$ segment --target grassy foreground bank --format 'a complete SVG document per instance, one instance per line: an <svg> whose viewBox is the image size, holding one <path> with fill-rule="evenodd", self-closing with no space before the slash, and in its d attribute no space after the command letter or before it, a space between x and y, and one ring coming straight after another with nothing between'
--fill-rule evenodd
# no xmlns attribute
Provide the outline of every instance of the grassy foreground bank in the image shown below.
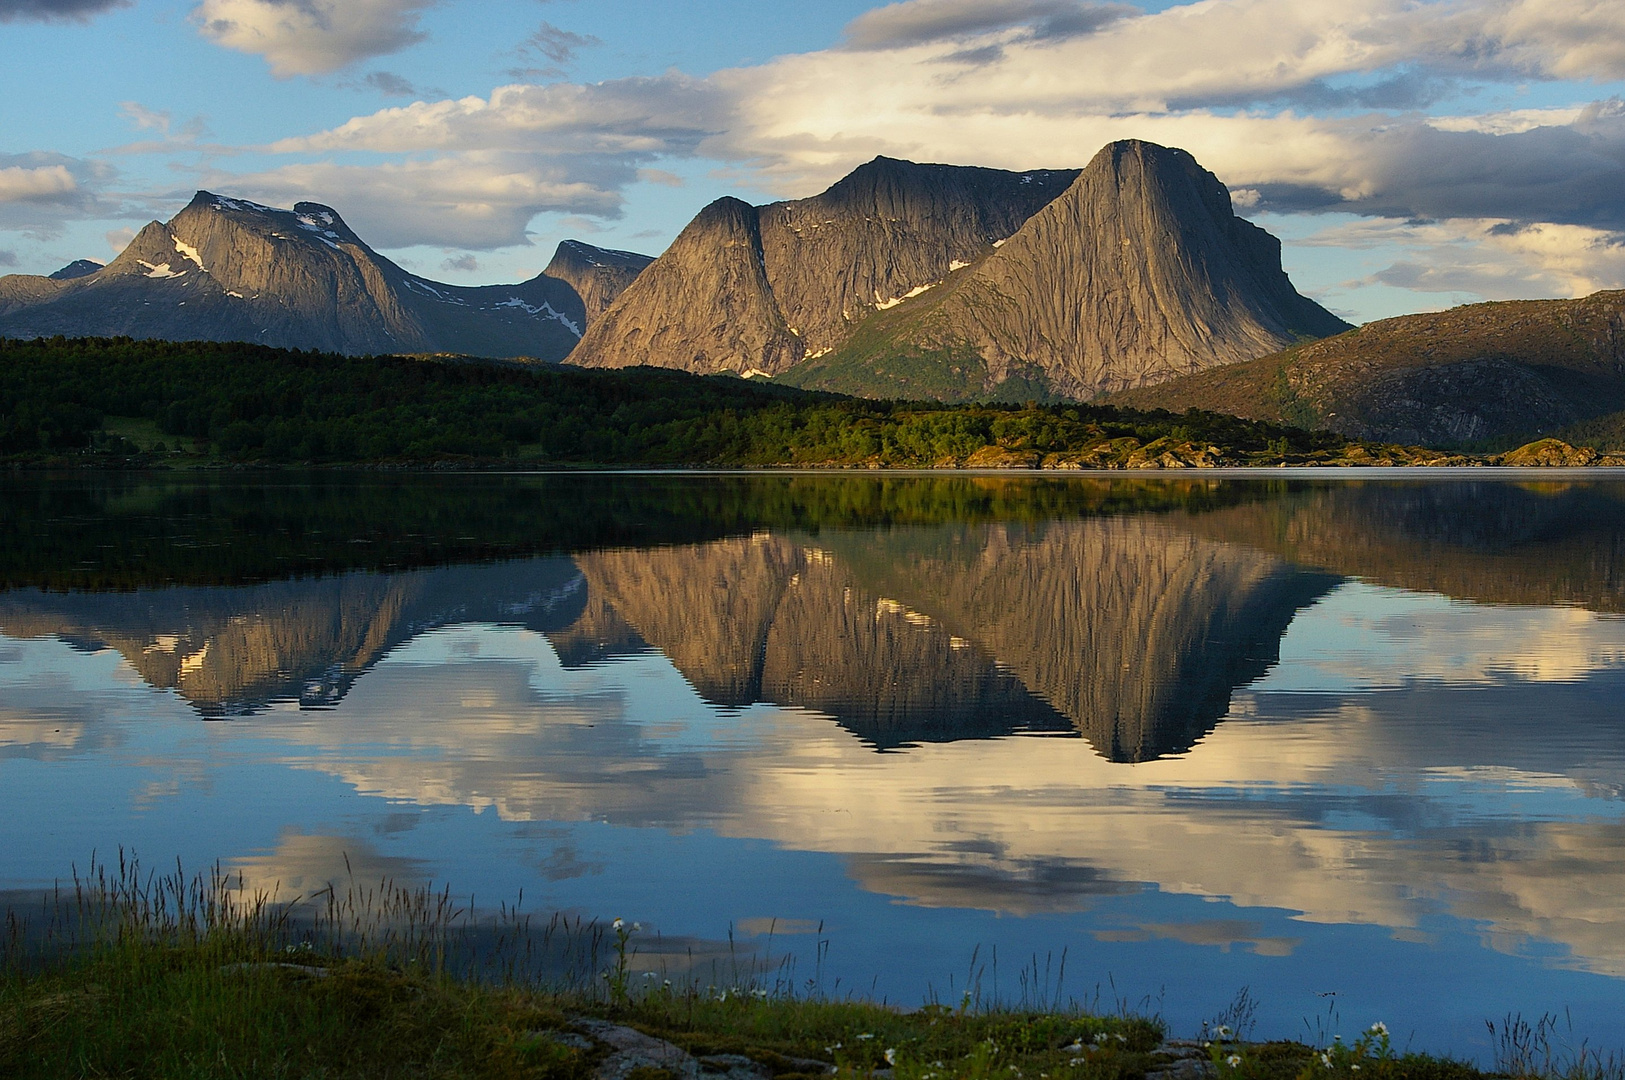
<svg viewBox="0 0 1625 1080"><path fill-rule="evenodd" d="M912 1009L803 991L764 968L730 972L738 981L721 987L690 975L665 977L639 961L638 927L554 920L538 930L507 908L482 927L446 893L395 888L387 882L281 905L246 893L229 874L151 876L123 862L117 869L96 868L69 893L46 898L37 923L8 911L0 967L0 1076L22 1080L69 1077L524 1077L566 1080L804 1080L829 1076L899 1080L1389 1080L1476 1080L1489 1074L1463 1062L1395 1051L1382 1024L1321 1048L1296 1042L1242 1043L1218 1020L1202 1040L1171 1041L1161 1020L1117 1006L1104 1014L1072 1004L1038 1009L985 1002L973 995ZM1611 1059L1538 1057L1542 1030L1521 1025L1502 1032L1502 1075L1615 1080L1622 1072ZM1245 1006L1231 1022L1247 1023Z"/></svg>

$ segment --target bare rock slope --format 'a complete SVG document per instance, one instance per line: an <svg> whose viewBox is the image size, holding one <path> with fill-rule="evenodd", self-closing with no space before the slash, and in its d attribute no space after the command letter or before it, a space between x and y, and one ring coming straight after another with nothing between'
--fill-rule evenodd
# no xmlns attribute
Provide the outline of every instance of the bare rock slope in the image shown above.
<svg viewBox="0 0 1625 1080"><path fill-rule="evenodd" d="M330 207L304 201L287 210L202 192L168 223L150 222L112 263L72 277L0 276L0 336L119 336L181 340L246 341L275 346L360 354L391 352L455 352L482 356L561 360L576 344L588 320L588 306L572 281L545 273L523 283L469 288L443 284L409 273L367 246ZM612 277L591 285L597 306L621 279ZM605 252L602 259L630 269L635 258Z"/></svg>
<svg viewBox="0 0 1625 1080"><path fill-rule="evenodd" d="M646 364L692 371L779 374L809 355L817 355L841 344L864 319L980 257L1066 188L1077 172L1042 170L1024 173L876 158L816 197L757 208L728 197L703 209L668 250L589 332L570 361L584 366L619 367Z"/></svg>
<svg viewBox="0 0 1625 1080"><path fill-rule="evenodd" d="M1184 151L1129 139L1103 148L1062 195L1037 212L1004 244L894 309L876 315L833 355L811 359L787 377L792 384L870 395L944 398L1048 394L1079 399L1255 358L1300 340L1342 332L1348 325L1295 291L1281 266L1279 241L1234 214L1226 187Z"/></svg>
<svg viewBox="0 0 1625 1080"><path fill-rule="evenodd" d="M872 396L954 399L1010 395L1085 397L1267 354L1297 340L1340 332L1348 325L1296 292L1281 267L1279 241L1234 214L1225 186L1183 151L1128 140L1105 147L1085 169L1016 172L875 159L816 197L755 208L729 198L712 205L588 333L570 362L590 366L649 365L777 376L794 385Z"/></svg>

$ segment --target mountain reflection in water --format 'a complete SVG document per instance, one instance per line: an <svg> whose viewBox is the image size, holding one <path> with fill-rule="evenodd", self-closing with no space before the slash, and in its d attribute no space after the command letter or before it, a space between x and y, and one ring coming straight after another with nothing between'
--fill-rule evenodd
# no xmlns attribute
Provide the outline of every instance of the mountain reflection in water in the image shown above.
<svg viewBox="0 0 1625 1080"><path fill-rule="evenodd" d="M244 482L139 479L0 485L0 540L11 530L0 610L0 766L119 754L106 690L75 697L29 667L112 651L143 685L178 695L241 755L338 782L383 807L487 810L539 849L529 863L562 901L598 905L608 884L651 872L669 893L716 891L678 869L654 870L573 830L587 822L770 843L776 851L834 855L859 895L894 899L886 924L902 934L908 910L1079 918L1090 947L1142 958L1199 948L1282 963L1323 964L1333 928L1375 927L1424 957L1469 947L1550 970L1606 977L1612 1001L1625 974L1625 708L1625 484L1455 480L1424 482L943 478L579 476L315 480L277 495ZM427 876L446 852L370 839L344 838L323 822L289 818L276 845L218 851L261 880L315 881L350 848ZM1185 897L1228 905L1206 920L1176 906ZM823 883L791 914L823 918ZM727 848L746 867L767 858Z"/></svg>

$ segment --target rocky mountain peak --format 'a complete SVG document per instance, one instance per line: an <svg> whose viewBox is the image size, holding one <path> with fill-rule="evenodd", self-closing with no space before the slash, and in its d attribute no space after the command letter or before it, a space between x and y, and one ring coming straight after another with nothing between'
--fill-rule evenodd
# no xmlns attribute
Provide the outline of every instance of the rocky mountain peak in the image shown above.
<svg viewBox="0 0 1625 1080"><path fill-rule="evenodd" d="M87 276L104 268L105 264L91 259L77 259L58 270L48 276L50 280L71 280Z"/></svg>
<svg viewBox="0 0 1625 1080"><path fill-rule="evenodd" d="M442 352L559 361L575 346L590 319L586 303L571 282L543 274L523 283L469 288L440 283L409 272L372 250L331 206L306 200L286 209L201 190L170 222L150 222L105 269L68 281L16 275L0 278L0 334L22 336L73 334L235 341L348 353ZM594 310L601 310L637 272L639 256L579 246L581 258L617 268L593 283Z"/></svg>
<svg viewBox="0 0 1625 1080"><path fill-rule="evenodd" d="M576 240L568 239L560 242L544 274L566 282L573 287L583 302L585 318L589 323L597 319L649 264L654 261L652 257L631 252L601 248Z"/></svg>
<svg viewBox="0 0 1625 1080"><path fill-rule="evenodd" d="M1104 146L1064 191L1033 213L1007 240L940 288L874 315L848 347L788 376L797 385L884 396L981 397L1012 387L1023 398L1046 392L1080 399L1270 353L1296 340L1341 332L1347 325L1294 290L1280 264L1280 245L1269 233L1235 216L1226 186L1185 151L1138 140L1125 140Z"/></svg>
<svg viewBox="0 0 1625 1080"><path fill-rule="evenodd" d="M763 260L761 226L756 208L738 199L724 196L701 210L660 258L654 261L587 332L569 361L585 366L622 367L649 364L698 372L775 373L786 369L802 356L802 343L786 325L775 302Z"/></svg>

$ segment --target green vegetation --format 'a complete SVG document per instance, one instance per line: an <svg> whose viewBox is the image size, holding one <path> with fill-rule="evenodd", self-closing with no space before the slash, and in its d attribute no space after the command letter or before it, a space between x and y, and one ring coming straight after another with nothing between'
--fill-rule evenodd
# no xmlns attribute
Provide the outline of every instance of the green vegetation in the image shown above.
<svg viewBox="0 0 1625 1080"><path fill-rule="evenodd" d="M666 977L640 958L638 928L616 920L611 929L556 918L540 931L509 909L483 927L448 893L396 888L389 883L325 891L306 901L277 905L220 870L205 877L153 876L122 860L116 871L97 867L68 894L47 898L42 929L9 912L0 966L0 1075L21 1080L70 1076L255 1077L474 1077L587 1079L607 1063L634 1080L674 1080L697 1059L736 1055L710 1064L718 1073L735 1066L770 1080L858 1080L884 1072L894 1080L1137 1080L1184 1059L1206 1059L1215 1080L1476 1080L1485 1074L1462 1062L1394 1051L1382 1026L1321 1050L1297 1042L1243 1043L1228 1026L1216 1026L1201 1043L1168 1043L1162 1022L1117 1008L1109 1016L1075 1006L1007 1006L971 995L911 1011L797 990L759 965L720 985L693 976ZM1503 1057L1515 1075L1614 1080L1620 1070L1593 1057L1545 1060L1546 1072L1531 1071L1545 1026L1513 1025L1502 1032ZM628 1027L664 1040L654 1063L621 1056Z"/></svg>
<svg viewBox="0 0 1625 1080"><path fill-rule="evenodd" d="M231 344L61 338L28 342L0 340L0 457L29 462L158 463L466 463L762 466L781 465L1136 467L1335 461L1350 444L1338 436L1196 411L1178 414L1082 405L944 405L854 400L728 377L698 377L660 369L605 371L384 357L359 358Z"/></svg>

